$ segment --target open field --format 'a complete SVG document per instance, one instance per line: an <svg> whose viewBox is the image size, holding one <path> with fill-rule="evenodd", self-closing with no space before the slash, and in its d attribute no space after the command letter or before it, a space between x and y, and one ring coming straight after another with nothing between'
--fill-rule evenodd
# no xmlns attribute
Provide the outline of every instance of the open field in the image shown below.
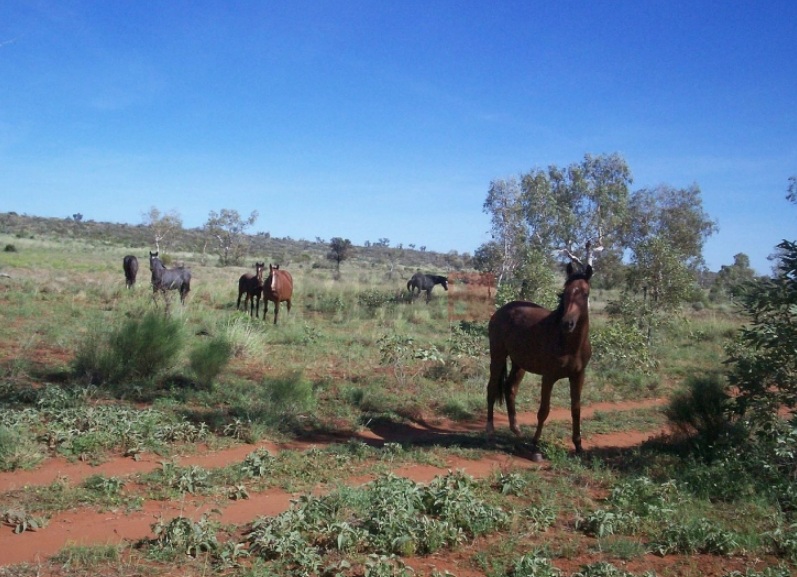
<svg viewBox="0 0 797 577"><path fill-rule="evenodd" d="M455 282L448 293L436 287L430 304L406 299L406 281L416 269L445 274L409 257L390 273L383 263L358 257L342 264L340 279L315 251L291 260L296 293L290 314L282 304L279 326L272 325L273 303L266 322L235 310L239 277L252 269L216 266L191 251L167 254L171 263L192 268L192 289L184 307L172 293L167 317L165 302L153 300L146 257L149 249L62 237L0 235L0 247L14 246L0 258L0 575L438 575L733 575L787 575L795 566L766 537L784 522L776 506L752 494L708 493L717 477L688 456L687 446L671 436L661 408L689 376L722 370L723 348L743 320L715 309L693 311L655 336L656 369L644 375L627 369L599 351L589 369L583 399L584 456L571 454L567 383L555 386L552 414L544 431L546 461L532 463L526 442L509 435L503 407L498 407L495 439L484 435L488 351L484 328L491 309L487 292ZM177 348L165 364L128 379L109 380L98 351L149 317L168 318ZM538 400L538 378L526 376L517 403L525 434L533 433ZM137 254L141 268L135 288L126 290L121 258ZM608 322L601 310L613 295L592 290L593 331ZM274 262L276 254L256 253L248 260ZM221 345L230 349L228 359L212 362Z"/></svg>

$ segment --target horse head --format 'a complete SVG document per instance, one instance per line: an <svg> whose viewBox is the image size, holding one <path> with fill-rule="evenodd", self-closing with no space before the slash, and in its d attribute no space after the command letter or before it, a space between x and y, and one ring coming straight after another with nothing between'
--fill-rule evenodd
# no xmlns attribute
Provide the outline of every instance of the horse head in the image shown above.
<svg viewBox="0 0 797 577"><path fill-rule="evenodd" d="M256 272L256 276L258 283L258 285L262 288L264 281L263 275L265 266L265 263L256 262L255 267Z"/></svg>
<svg viewBox="0 0 797 577"><path fill-rule="evenodd" d="M590 285L589 282L593 272L592 268L589 264L583 272L575 271L572 264L568 264L567 269L568 277L561 297L560 308L562 314L561 321L561 325L564 331L568 333L573 333L583 318L588 318Z"/></svg>
<svg viewBox="0 0 797 577"><path fill-rule="evenodd" d="M159 257L159 251L154 252L150 251L150 269L152 270L165 268L162 262Z"/></svg>

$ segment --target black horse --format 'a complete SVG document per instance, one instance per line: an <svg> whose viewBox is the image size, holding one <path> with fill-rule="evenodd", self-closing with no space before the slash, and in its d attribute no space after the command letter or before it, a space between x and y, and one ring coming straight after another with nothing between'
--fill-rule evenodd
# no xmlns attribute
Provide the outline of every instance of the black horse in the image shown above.
<svg viewBox="0 0 797 577"><path fill-rule="evenodd" d="M126 285L128 289L132 288L135 284L139 266L137 258L132 255L128 255L123 258L123 268L126 281Z"/></svg>
<svg viewBox="0 0 797 577"><path fill-rule="evenodd" d="M166 290L179 290L181 303L184 304L185 299L190 289L191 274L190 270L182 267L170 269L166 269L159 257L157 252L150 252L150 268L152 272L152 276L153 296L160 291L166 301Z"/></svg>
<svg viewBox="0 0 797 577"><path fill-rule="evenodd" d="M410 293L411 298L417 298L423 290L426 292L426 302L428 303L431 298L431 291L436 284L442 285L445 290L448 291L448 281L447 277L436 275L427 275L419 272L414 274L407 284L407 289Z"/></svg>
<svg viewBox="0 0 797 577"><path fill-rule="evenodd" d="M259 307L264 285L263 275L265 263L256 262L255 266L256 274L247 273L241 276L239 280L239 292L236 309L240 309L241 297L244 296L244 311L249 303L250 307L250 316L255 316L256 319L259 314ZM257 308L255 308L255 299L256 303Z"/></svg>

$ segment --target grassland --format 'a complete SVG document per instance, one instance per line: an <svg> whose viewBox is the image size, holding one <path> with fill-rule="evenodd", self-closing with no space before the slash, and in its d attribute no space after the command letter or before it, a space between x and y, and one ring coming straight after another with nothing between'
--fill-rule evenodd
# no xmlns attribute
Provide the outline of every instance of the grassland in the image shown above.
<svg viewBox="0 0 797 577"><path fill-rule="evenodd" d="M458 310L456 285L447 293L437 288L431 303L407 302L405 286L410 274L435 262L433 254L389 264L362 256L343 263L339 277L316 249L291 257L295 289L293 309L276 325L235 310L238 279L248 268L214 266L205 255L187 250L168 252L169 258L193 269L192 291L184 308L174 294L167 317L164 302L152 299L146 264L147 247L62 235L0 234L0 272L0 490L0 517L0 575L410 575L786 575L794 567L787 540L777 537L786 520L775 504L753 494L725 494L705 489L724 474L690 459L688 445L668 436L662 405L690 376L722 372L723 348L743 320L715 309L690 310L654 337L655 368L646 372L627 369L615 358L597 353L585 387L584 458L569 455L569 419L553 416L544 433L547 461L540 466L525 459L524 444L502 430L492 442L482 435L488 358L484 324L490 307ZM111 382L85 370L119 329L154 314L171 322L177 353L142 375ZM50 555L4 564L4 552L48 539L66 523L98 525L102 516L144 523L144 535L107 540L63 542ZM530 375L523 383L518 403L527 432L534 423L539 385ZM127 291L120 263L127 253L137 254L143 265L136 288ZM614 294L593 292L593 329L597 334L608 322L601 309ZM220 341L231 347L218 372L206 368ZM567 386L555 387L554 407L567 413ZM277 260L265 248L250 260Z"/></svg>

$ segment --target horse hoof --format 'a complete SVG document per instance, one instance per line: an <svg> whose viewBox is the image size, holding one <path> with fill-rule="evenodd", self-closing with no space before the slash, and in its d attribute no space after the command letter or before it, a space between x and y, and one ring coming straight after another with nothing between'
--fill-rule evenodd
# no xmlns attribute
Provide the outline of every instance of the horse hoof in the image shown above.
<svg viewBox="0 0 797 577"><path fill-rule="evenodd" d="M534 462L540 462L544 461L542 453L538 451L536 451L532 453L531 457L531 461Z"/></svg>

